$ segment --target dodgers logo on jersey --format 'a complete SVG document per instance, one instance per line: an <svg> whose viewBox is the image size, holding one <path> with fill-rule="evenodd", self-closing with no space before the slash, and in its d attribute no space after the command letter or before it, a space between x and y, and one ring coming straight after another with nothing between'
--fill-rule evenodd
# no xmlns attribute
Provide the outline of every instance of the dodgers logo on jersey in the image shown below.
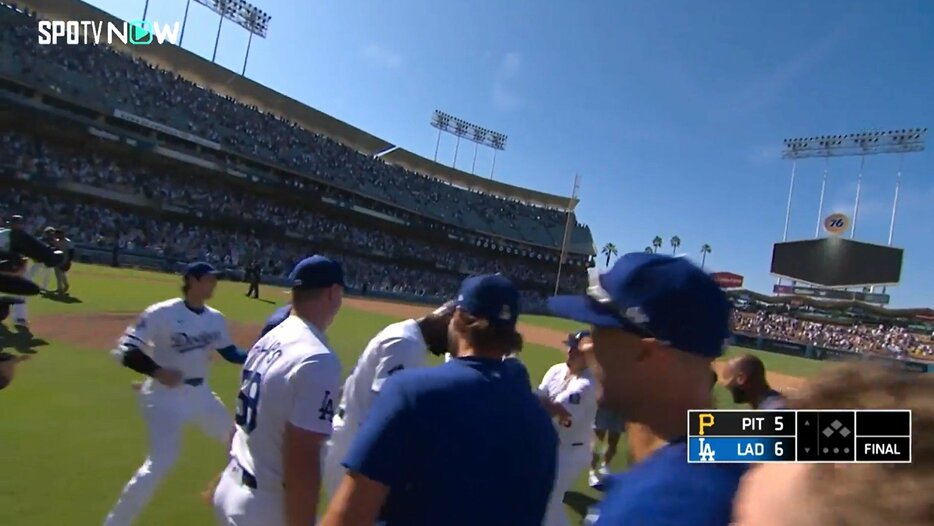
<svg viewBox="0 0 934 526"><path fill-rule="evenodd" d="M180 353L185 353L193 350L205 348L213 342L220 339L220 331L208 331L193 335L182 332L172 334L171 338L172 348Z"/></svg>

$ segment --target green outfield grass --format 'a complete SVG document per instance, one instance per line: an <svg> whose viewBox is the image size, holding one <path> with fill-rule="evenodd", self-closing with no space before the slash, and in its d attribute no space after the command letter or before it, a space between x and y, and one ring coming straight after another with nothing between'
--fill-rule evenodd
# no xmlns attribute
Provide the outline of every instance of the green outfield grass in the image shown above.
<svg viewBox="0 0 934 526"><path fill-rule="evenodd" d="M541 327L558 330L570 333L586 329L586 325L570 320L563 319L550 316L538 315L522 315L522 322Z"/></svg>
<svg viewBox="0 0 934 526"><path fill-rule="evenodd" d="M146 451L144 425L129 384L139 376L115 363L104 349L86 349L51 340L47 345L37 347L32 360L21 365L15 383L1 394L3 409L0 430L0 524L39 526L100 524L122 487L143 459ZM56 313L138 312L150 304L178 294L179 278L170 275L78 265L71 274L73 296L81 302L61 303L42 298L29 299L30 317ZM166 525L213 524L212 509L200 501L199 493L225 464L225 449L194 430L187 431L179 461L138 524L151 526ZM394 318L347 308L343 309L328 335L341 358L345 372L350 370L369 338ZM288 298L278 290L265 286L262 295L276 305L244 298L244 284L221 282L212 305L225 313L228 319L259 326L273 309ZM548 367L561 359L560 351L529 344L522 355L534 383L540 379ZM230 408L236 391L238 367L215 361L210 384ZM791 357L762 354L770 367L806 375L806 363L795 363ZM566 322L542 317L529 317L528 322L556 323L551 327L573 330ZM596 497L582 476L576 489L584 495ZM718 407L731 406L725 391L717 389ZM625 450L620 452L615 468L624 469ZM580 520L569 510L572 521Z"/></svg>

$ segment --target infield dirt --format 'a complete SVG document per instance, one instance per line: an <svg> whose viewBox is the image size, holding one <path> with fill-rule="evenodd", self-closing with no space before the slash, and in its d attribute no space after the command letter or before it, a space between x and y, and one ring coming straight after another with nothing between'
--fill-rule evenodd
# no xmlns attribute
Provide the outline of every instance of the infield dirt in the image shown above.
<svg viewBox="0 0 934 526"><path fill-rule="evenodd" d="M90 314L57 314L38 317L31 322L33 332L51 341L58 341L86 349L110 350L115 346L117 336L129 325L135 321L136 313L94 313ZM401 318L412 318L421 316L431 311L433 307L358 298L345 298L345 305L363 311ZM562 342L567 336L562 331L521 323L518 328L527 342L561 350ZM261 324L247 324L228 320L228 326L231 336L237 345L246 348L252 346L261 329ZM800 386L805 379L771 371L768 374L769 382L777 389L794 389ZM721 372L723 364L719 362L714 365L716 371Z"/></svg>

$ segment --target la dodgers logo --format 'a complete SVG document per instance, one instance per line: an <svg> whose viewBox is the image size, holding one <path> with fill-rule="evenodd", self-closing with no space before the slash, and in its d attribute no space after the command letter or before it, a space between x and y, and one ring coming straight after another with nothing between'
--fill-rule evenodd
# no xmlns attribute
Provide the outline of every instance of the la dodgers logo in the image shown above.
<svg viewBox="0 0 934 526"><path fill-rule="evenodd" d="M192 335L182 332L171 334L171 340L172 348L178 352L183 353L198 349L204 348L220 338L220 331L209 331L194 335Z"/></svg>

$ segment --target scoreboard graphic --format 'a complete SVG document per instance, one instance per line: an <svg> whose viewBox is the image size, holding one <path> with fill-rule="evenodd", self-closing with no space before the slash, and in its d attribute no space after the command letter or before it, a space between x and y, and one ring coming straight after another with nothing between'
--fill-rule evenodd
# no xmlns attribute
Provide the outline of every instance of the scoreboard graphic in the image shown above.
<svg viewBox="0 0 934 526"><path fill-rule="evenodd" d="M856 462L911 463L911 410L781 410L769 411L747 410L690 410L688 414L688 463L828 462L839 463Z"/></svg>

